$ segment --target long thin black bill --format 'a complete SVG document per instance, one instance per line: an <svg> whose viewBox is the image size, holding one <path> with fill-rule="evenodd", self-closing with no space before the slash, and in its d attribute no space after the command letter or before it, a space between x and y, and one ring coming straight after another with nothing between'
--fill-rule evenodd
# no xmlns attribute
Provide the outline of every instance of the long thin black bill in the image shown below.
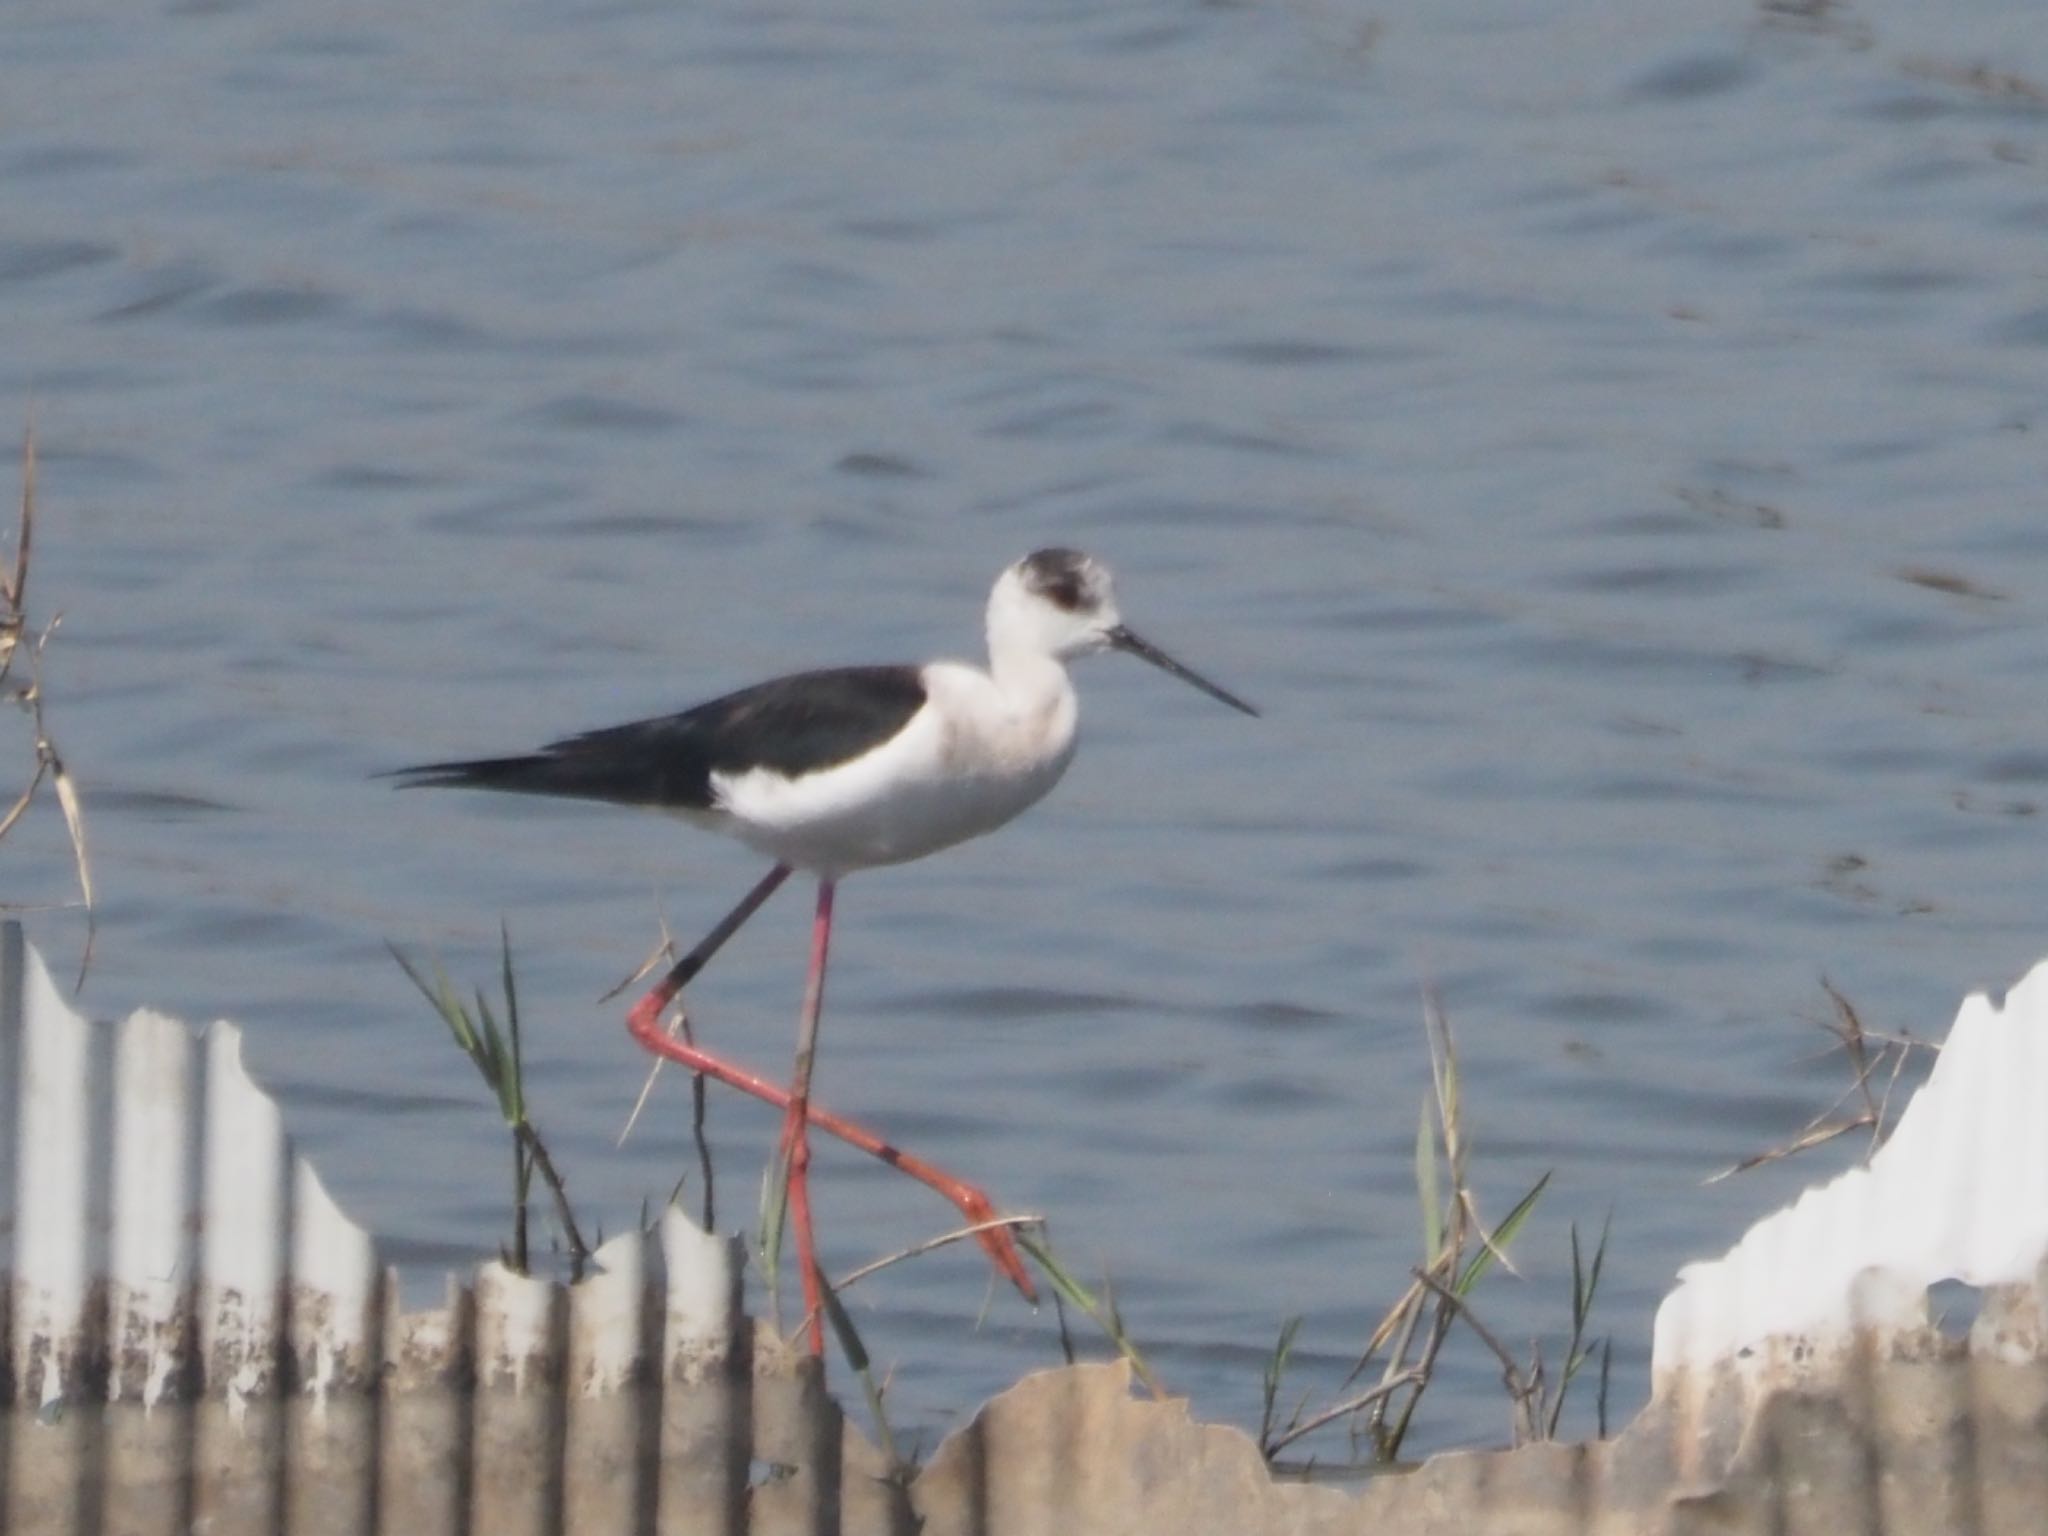
<svg viewBox="0 0 2048 1536"><path fill-rule="evenodd" d="M1122 625L1109 632L1108 643L1112 648L1138 657L1193 686L1222 703L1247 715L1257 717L1259 712L1252 706L1191 670Z"/></svg>

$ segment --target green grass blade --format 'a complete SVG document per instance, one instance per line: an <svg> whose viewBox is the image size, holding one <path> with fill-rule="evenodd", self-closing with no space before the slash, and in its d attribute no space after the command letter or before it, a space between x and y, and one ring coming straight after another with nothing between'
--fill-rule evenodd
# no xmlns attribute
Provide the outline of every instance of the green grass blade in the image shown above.
<svg viewBox="0 0 2048 1536"><path fill-rule="evenodd" d="M1585 1320L1584 1301L1584 1272L1577 1224L1574 1220L1569 1226L1569 1242L1571 1266L1571 1295L1573 1330L1576 1335L1582 1328Z"/></svg>
<svg viewBox="0 0 2048 1536"><path fill-rule="evenodd" d="M1468 1263L1453 1288L1454 1294L1462 1299L1493 1262L1496 1252L1505 1253L1542 1196L1552 1176L1547 1170L1489 1234L1488 1239Z"/></svg>
<svg viewBox="0 0 2048 1536"><path fill-rule="evenodd" d="M869 1354L850 1316L834 1289L821 1271L814 1271L819 1287L822 1306L837 1342L849 1365L859 1376L884 1455L892 1469L900 1469L902 1465L885 1412L882 1392L872 1373Z"/></svg>
<svg viewBox="0 0 2048 1536"><path fill-rule="evenodd" d="M1574 1281L1574 1309L1575 1331L1582 1332L1589 1318L1599 1286L1610 1237L1612 1214L1611 1209L1603 1219L1603 1226L1581 1288L1579 1279L1577 1235L1575 1225L1573 1232Z"/></svg>
<svg viewBox="0 0 2048 1536"><path fill-rule="evenodd" d="M1019 1247L1031 1257L1061 1295L1095 1321L1132 1367L1135 1374L1156 1395L1163 1395L1163 1390L1144 1357L1122 1328L1112 1309L1106 1309L1088 1289L1075 1280L1053 1255L1049 1246L1037 1235L1019 1227L1014 1234Z"/></svg>
<svg viewBox="0 0 2048 1536"><path fill-rule="evenodd" d="M865 1375L870 1367L870 1358L849 1314L829 1281L820 1271L816 1276L819 1285L823 1309L843 1353L852 1369Z"/></svg>
<svg viewBox="0 0 2048 1536"><path fill-rule="evenodd" d="M523 1081L523 1060L520 1017L509 936L509 925L501 918L501 976L506 1008L510 1047L509 1061L510 1112L514 1124L523 1123L526 1118Z"/></svg>
<svg viewBox="0 0 2048 1536"><path fill-rule="evenodd" d="M1266 1451L1273 1437L1278 1399L1296 1337L1303 1323L1302 1315L1293 1315L1283 1322L1273 1351L1262 1371L1262 1415L1258 1440L1262 1453Z"/></svg>
<svg viewBox="0 0 2048 1536"><path fill-rule="evenodd" d="M476 994L477 1015L483 1051L479 1066L497 1096L502 1115L508 1125L516 1126L520 1123L517 1111L517 1097L512 1088L509 1055L503 1033L487 998L480 989Z"/></svg>
<svg viewBox="0 0 2048 1536"><path fill-rule="evenodd" d="M434 976L431 984L408 956L396 946L387 941L386 948L415 987L443 1021L458 1045L473 1061L477 1061L477 1041L466 1011L455 997L451 983L438 964L434 965Z"/></svg>

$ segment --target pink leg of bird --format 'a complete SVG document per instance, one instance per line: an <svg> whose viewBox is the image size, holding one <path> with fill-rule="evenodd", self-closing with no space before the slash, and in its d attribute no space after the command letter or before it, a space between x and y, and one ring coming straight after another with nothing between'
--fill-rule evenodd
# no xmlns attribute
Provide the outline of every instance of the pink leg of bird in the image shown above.
<svg viewBox="0 0 2048 1536"><path fill-rule="evenodd" d="M809 1154L809 1096L829 949L835 881L825 877L819 882L809 963L796 1054L781 1141L787 1173L788 1201L796 1242L812 1354L823 1354L823 1306L808 1187Z"/></svg>
<svg viewBox="0 0 2048 1536"><path fill-rule="evenodd" d="M687 1042L667 1035L660 1023L662 1013L712 956L791 874L789 866L776 865L745 898L630 1011L627 1026L636 1039L651 1052L716 1079L788 1112L794 1096L782 1087ZM996 1212L987 1194L981 1189L899 1149L871 1131L808 1101L807 1090L803 1121L895 1167L942 1194L972 1226L995 1220ZM995 1267L1029 1300L1036 1301L1036 1292L1010 1230L993 1226L976 1235ZM821 1002L824 941L814 930L813 971ZM821 888L821 923L828 938L830 901ZM818 1315L807 1287L806 1299L814 1321ZM795 1216L796 1180L792 1176L792 1212ZM808 1219L800 1221L800 1232L808 1229ZM815 1020L811 1021L811 1039L815 1042ZM803 1191L808 1218L808 1188Z"/></svg>

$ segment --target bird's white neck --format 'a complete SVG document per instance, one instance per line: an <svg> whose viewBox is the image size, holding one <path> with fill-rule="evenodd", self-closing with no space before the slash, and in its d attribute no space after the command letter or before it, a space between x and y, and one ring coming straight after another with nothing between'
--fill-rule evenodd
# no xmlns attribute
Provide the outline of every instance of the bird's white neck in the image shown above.
<svg viewBox="0 0 2048 1536"><path fill-rule="evenodd" d="M1020 712L1033 712L1033 707L1049 705L1072 693L1072 685L1064 663L1035 646L1001 645L991 636L989 664L990 674L1000 693Z"/></svg>

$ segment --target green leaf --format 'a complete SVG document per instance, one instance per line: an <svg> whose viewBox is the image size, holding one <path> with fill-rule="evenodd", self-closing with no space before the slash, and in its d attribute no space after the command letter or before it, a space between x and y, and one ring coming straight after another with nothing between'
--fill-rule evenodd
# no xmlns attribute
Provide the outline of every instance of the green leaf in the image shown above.
<svg viewBox="0 0 2048 1536"><path fill-rule="evenodd" d="M436 1010L458 1045L472 1060L476 1060L476 1041L467 1014L455 997L451 982L437 963L434 967L434 981L431 985L416 966L401 950L387 941L387 949L426 1001Z"/></svg>
<svg viewBox="0 0 2048 1536"><path fill-rule="evenodd" d="M497 1095L502 1115L508 1125L516 1126L519 1122L517 1094L509 1067L509 1055L502 1030L484 994L479 990L476 995L477 1012L483 1041L483 1057L479 1062L479 1068Z"/></svg>
<svg viewBox="0 0 2048 1536"><path fill-rule="evenodd" d="M1539 1200L1552 1176L1547 1170L1488 1235L1488 1240L1472 1258L1452 1289L1460 1299L1464 1298L1494 1260L1496 1250L1505 1253Z"/></svg>
<svg viewBox="0 0 2048 1536"><path fill-rule="evenodd" d="M819 1287L822 1306L837 1341L850 1366L859 1375L885 1458L893 1470L904 1471L886 1415L882 1393L872 1374L869 1356L848 1312L822 1271L813 1271Z"/></svg>
<svg viewBox="0 0 2048 1536"><path fill-rule="evenodd" d="M1123 1330L1113 1308L1106 1308L1057 1261L1048 1244L1036 1234L1019 1227L1014 1234L1019 1247L1035 1261L1059 1293L1098 1324L1132 1367L1134 1372L1156 1396L1162 1390L1144 1357Z"/></svg>
<svg viewBox="0 0 2048 1536"><path fill-rule="evenodd" d="M509 925L501 919L501 968L510 1042L510 1060L511 1116L515 1124L524 1122L526 1118L523 1081L523 1060L520 1018L509 936Z"/></svg>
<svg viewBox="0 0 2048 1536"><path fill-rule="evenodd" d="M828 1280L819 1270L816 1274L824 1311L842 1351L851 1367L856 1371L865 1374L869 1369L870 1362L868 1354L851 1318Z"/></svg>
<svg viewBox="0 0 2048 1536"><path fill-rule="evenodd" d="M1576 1223L1572 1224L1570 1232L1572 1271L1573 1334L1582 1334L1589 1318L1599 1284L1610 1235L1612 1214L1611 1209L1604 1219L1601 1233L1589 1266L1582 1274L1580 1247Z"/></svg>
<svg viewBox="0 0 2048 1536"><path fill-rule="evenodd" d="M1280 1391L1296 1337L1303 1322L1302 1315L1293 1315L1283 1322L1274 1349L1262 1372L1262 1411L1259 1444L1263 1453L1272 1454L1267 1449L1275 1427L1275 1414Z"/></svg>

